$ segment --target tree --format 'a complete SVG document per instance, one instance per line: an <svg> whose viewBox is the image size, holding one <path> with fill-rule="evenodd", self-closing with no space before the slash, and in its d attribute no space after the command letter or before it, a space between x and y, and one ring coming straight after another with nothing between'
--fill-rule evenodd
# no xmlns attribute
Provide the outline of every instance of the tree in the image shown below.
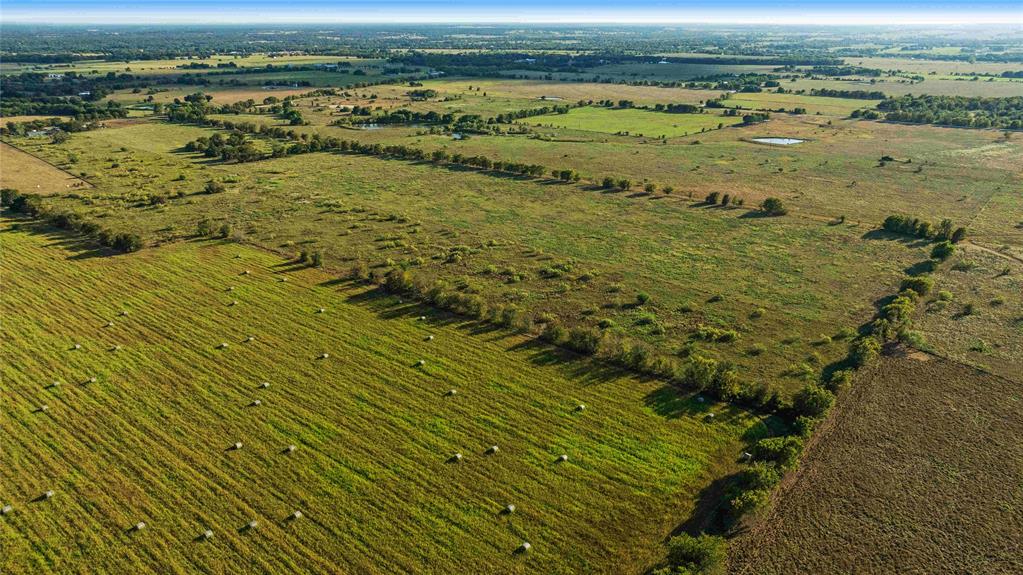
<svg viewBox="0 0 1023 575"><path fill-rule="evenodd" d="M759 208L766 214L772 216L779 216L787 214L787 209L780 198L770 197L762 201Z"/></svg>
<svg viewBox="0 0 1023 575"><path fill-rule="evenodd" d="M705 202L708 204L716 204L720 195L719 192L710 192L705 198Z"/></svg>
<svg viewBox="0 0 1023 575"><path fill-rule="evenodd" d="M965 227L958 227L952 234L950 238L951 243L956 244L961 242L967 236L967 231Z"/></svg>

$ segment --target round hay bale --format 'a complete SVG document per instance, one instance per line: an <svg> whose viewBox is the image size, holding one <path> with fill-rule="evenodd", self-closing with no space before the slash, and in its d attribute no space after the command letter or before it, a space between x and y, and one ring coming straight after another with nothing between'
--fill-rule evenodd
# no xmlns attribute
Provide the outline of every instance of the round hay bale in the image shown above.
<svg viewBox="0 0 1023 575"><path fill-rule="evenodd" d="M250 275L250 270L244 270L242 273L242 275Z"/></svg>
<svg viewBox="0 0 1023 575"><path fill-rule="evenodd" d="M426 320L426 316L419 316L418 319L420 321L424 321Z"/></svg>
<svg viewBox="0 0 1023 575"><path fill-rule="evenodd" d="M518 547L517 552L521 553L525 553L529 552L531 548L531 544L528 542L524 542Z"/></svg>
<svg viewBox="0 0 1023 575"><path fill-rule="evenodd" d="M214 531L206 529L200 536L201 539L207 540L212 538L213 536L213 532Z"/></svg>
<svg viewBox="0 0 1023 575"><path fill-rule="evenodd" d="M250 406L255 407L257 407L261 405L261 400L255 399L257 400L253 400L250 404Z"/></svg>
<svg viewBox="0 0 1023 575"><path fill-rule="evenodd" d="M585 410L586 408L585 404L578 404L575 409L575 411L580 412Z"/></svg>
<svg viewBox="0 0 1023 575"><path fill-rule="evenodd" d="M60 387L61 383L58 381L53 381L50 385L51 388L56 388Z"/></svg>
<svg viewBox="0 0 1023 575"><path fill-rule="evenodd" d="M119 315L123 317L123 316L127 316L129 312L126 310L121 310L120 314Z"/></svg>
<svg viewBox="0 0 1023 575"><path fill-rule="evenodd" d="M327 353L323 353L322 355L321 353L320 359L327 359L329 358L329 354Z"/></svg>
<svg viewBox="0 0 1023 575"><path fill-rule="evenodd" d="M498 453L499 449L500 448L496 445L492 445L491 447L487 448L486 453L492 455Z"/></svg>
<svg viewBox="0 0 1023 575"><path fill-rule="evenodd" d="M48 405L43 404L37 409L41 412L45 412L49 410L49 409Z"/></svg>
<svg viewBox="0 0 1023 575"><path fill-rule="evenodd" d="M297 449L296 445L291 444L293 445L289 445L285 448L285 452L291 454L289 453L294 453Z"/></svg>
<svg viewBox="0 0 1023 575"><path fill-rule="evenodd" d="M318 308L317 312L318 314L322 314L326 312L325 308L320 307L322 308Z"/></svg>
<svg viewBox="0 0 1023 575"><path fill-rule="evenodd" d="M419 360L416 365L419 367L421 367L425 366L425 360Z"/></svg>
<svg viewBox="0 0 1023 575"><path fill-rule="evenodd" d="M0 510L0 515L6 515L12 512L14 508L10 505L4 505Z"/></svg>
<svg viewBox="0 0 1023 575"><path fill-rule="evenodd" d="M503 512L506 514L510 514L514 513L516 509L515 505L511 504L509 504L504 508Z"/></svg>
<svg viewBox="0 0 1023 575"><path fill-rule="evenodd" d="M232 447L233 450L238 450L242 449L243 445L242 442L235 442Z"/></svg>
<svg viewBox="0 0 1023 575"><path fill-rule="evenodd" d="M270 383L265 381L261 383L259 387L262 389L266 389L270 387Z"/></svg>
<svg viewBox="0 0 1023 575"><path fill-rule="evenodd" d="M448 396L453 396L457 394L457 390L455 389L451 389L446 392L447 397Z"/></svg>
<svg viewBox="0 0 1023 575"><path fill-rule="evenodd" d="M229 347L229 344L225 342L222 342L219 346L220 349L225 349Z"/></svg>
<svg viewBox="0 0 1023 575"><path fill-rule="evenodd" d="M562 463L567 462L569 458L567 454L562 454L557 458L557 462Z"/></svg>
<svg viewBox="0 0 1023 575"><path fill-rule="evenodd" d="M292 520L297 520L303 517L302 511L296 510L288 517Z"/></svg>
<svg viewBox="0 0 1023 575"><path fill-rule="evenodd" d="M252 520L246 524L246 529L254 529L258 526L258 522L254 520Z"/></svg>
<svg viewBox="0 0 1023 575"><path fill-rule="evenodd" d="M136 531L140 531L146 528L146 526L145 522L138 522L134 527L135 532Z"/></svg>
<svg viewBox="0 0 1023 575"><path fill-rule="evenodd" d="M112 349L112 351L120 351L122 348L122 346L118 344L119 345L115 345Z"/></svg>
<svg viewBox="0 0 1023 575"><path fill-rule="evenodd" d="M88 379L87 383L95 383L97 382L97 378L94 376Z"/></svg>
<svg viewBox="0 0 1023 575"><path fill-rule="evenodd" d="M434 340L434 336L432 335L428 335L426 339L428 341L432 341Z"/></svg>
<svg viewBox="0 0 1023 575"><path fill-rule="evenodd" d="M251 342L255 341L255 337L253 336L249 336L246 338L246 342Z"/></svg>
<svg viewBox="0 0 1023 575"><path fill-rule="evenodd" d="M55 495L54 491L50 490L49 490L44 493L43 498L47 500L52 499Z"/></svg>
<svg viewBox="0 0 1023 575"><path fill-rule="evenodd" d="M229 305L231 306L235 306L238 305L238 301L236 300L232 300Z"/></svg>
<svg viewBox="0 0 1023 575"><path fill-rule="evenodd" d="M229 286L227 289L228 292L230 292L234 291L235 287L233 286Z"/></svg>
<svg viewBox="0 0 1023 575"><path fill-rule="evenodd" d="M114 322L112 321L108 321L108 324L107 322L106 327L112 327L114 326Z"/></svg>
<svg viewBox="0 0 1023 575"><path fill-rule="evenodd" d="M80 350L82 346L81 345L81 344L76 343L75 345L74 343L73 349L78 350Z"/></svg>
<svg viewBox="0 0 1023 575"><path fill-rule="evenodd" d="M463 457L461 453L455 453L449 460L455 463L459 463L462 461Z"/></svg>

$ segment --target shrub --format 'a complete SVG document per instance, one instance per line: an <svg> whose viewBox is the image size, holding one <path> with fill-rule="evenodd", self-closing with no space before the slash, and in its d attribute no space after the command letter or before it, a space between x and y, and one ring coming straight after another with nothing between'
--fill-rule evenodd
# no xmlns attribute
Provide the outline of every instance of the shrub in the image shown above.
<svg viewBox="0 0 1023 575"><path fill-rule="evenodd" d="M349 272L349 279L356 281L367 281L370 277L370 272L366 262L359 261L354 263Z"/></svg>
<svg viewBox="0 0 1023 575"><path fill-rule="evenodd" d="M196 232L198 236L203 237L210 237L213 233L213 224L211 220L207 218L204 218L197 223Z"/></svg>
<svg viewBox="0 0 1023 575"><path fill-rule="evenodd" d="M769 500L770 490L766 489L750 489L741 491L727 502L733 517L738 517L757 510L765 506Z"/></svg>
<svg viewBox="0 0 1023 575"><path fill-rule="evenodd" d="M832 373L826 385L827 389L833 393L837 393L848 387L852 381L853 370L846 369L842 370L839 370Z"/></svg>
<svg viewBox="0 0 1023 575"><path fill-rule="evenodd" d="M949 258L955 251L955 247L950 241L946 241L933 246L930 256L934 259L943 261Z"/></svg>
<svg viewBox="0 0 1023 575"><path fill-rule="evenodd" d="M817 418L822 416L830 409L834 402L834 395L828 390L816 384L810 383L805 386L793 396L793 409L797 415L813 418Z"/></svg>
<svg viewBox="0 0 1023 575"><path fill-rule="evenodd" d="M638 305L644 305L650 302L651 296L644 292L639 292L636 296L636 301Z"/></svg>
<svg viewBox="0 0 1023 575"><path fill-rule="evenodd" d="M920 296L925 296L929 293L933 286L933 278L926 276L918 276L904 279L900 288L902 290L911 290Z"/></svg>
<svg viewBox="0 0 1023 575"><path fill-rule="evenodd" d="M222 183L211 180L204 185L203 193L208 194L212 194L221 193L226 191L226 187Z"/></svg>
<svg viewBox="0 0 1023 575"><path fill-rule="evenodd" d="M772 216L779 216L787 214L787 209L780 198L770 197L762 201L759 208L766 214Z"/></svg>
<svg viewBox="0 0 1023 575"><path fill-rule="evenodd" d="M555 345L561 345L565 344L569 336L569 331L556 322L548 322L540 336L542 340Z"/></svg>
<svg viewBox="0 0 1023 575"><path fill-rule="evenodd" d="M878 358L881 348L881 343L876 337L870 336L865 336L854 340L850 346L849 358L852 364L857 367L862 367L874 362Z"/></svg>
<svg viewBox="0 0 1023 575"><path fill-rule="evenodd" d="M227 238L231 235L232 229L229 223L225 223L220 226L218 233L219 238Z"/></svg>
<svg viewBox="0 0 1023 575"><path fill-rule="evenodd" d="M583 327L575 327L569 331L566 343L568 347L580 353L591 355L595 353L599 347L600 342L602 335L599 331L593 328Z"/></svg>
<svg viewBox="0 0 1023 575"><path fill-rule="evenodd" d="M758 460L775 462L782 471L792 468L797 462L803 447L803 441L798 436L784 436L761 439L753 446L753 456Z"/></svg>
<svg viewBox="0 0 1023 575"><path fill-rule="evenodd" d="M322 267L323 259L322 252L318 251L313 251L310 257L310 262L311 266L316 267Z"/></svg>
<svg viewBox="0 0 1023 575"><path fill-rule="evenodd" d="M725 540L719 537L703 534L695 537L684 533L673 537L668 542L668 562L671 568L677 573L690 573L694 575L719 575L725 572L727 558L727 548Z"/></svg>
<svg viewBox="0 0 1023 575"><path fill-rule="evenodd" d="M710 204L717 204L719 196L719 192L710 192L705 198L705 203Z"/></svg>
<svg viewBox="0 0 1023 575"><path fill-rule="evenodd" d="M20 192L12 188L4 188L0 190L0 206L10 206L16 197L21 196Z"/></svg>

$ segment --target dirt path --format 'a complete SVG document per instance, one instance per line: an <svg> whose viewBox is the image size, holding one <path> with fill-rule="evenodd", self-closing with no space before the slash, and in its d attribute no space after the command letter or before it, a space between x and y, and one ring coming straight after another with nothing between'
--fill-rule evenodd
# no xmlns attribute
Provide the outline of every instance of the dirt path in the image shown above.
<svg viewBox="0 0 1023 575"><path fill-rule="evenodd" d="M964 240L960 243L962 245L985 252L1003 259L1023 264L1023 257L1019 257L1012 254L999 251L977 244L969 240Z"/></svg>

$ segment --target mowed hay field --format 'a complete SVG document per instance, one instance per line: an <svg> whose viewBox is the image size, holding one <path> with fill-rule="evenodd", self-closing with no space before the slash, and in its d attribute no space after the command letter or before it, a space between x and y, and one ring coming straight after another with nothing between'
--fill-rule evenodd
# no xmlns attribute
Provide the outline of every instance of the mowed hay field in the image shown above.
<svg viewBox="0 0 1023 575"><path fill-rule="evenodd" d="M290 266L274 255L228 242L179 242L125 256L108 256L35 224L5 220L0 236L4 246L2 299L4 359L0 389L0 503L14 508L0 519L0 573L112 572L133 564L136 573L342 573L641 573L660 558L662 538L689 516L699 491L733 469L745 437L757 437L761 419L568 358L499 331L485 330L335 281L318 271ZM528 554L514 553L523 540L533 544ZM447 461L456 451L465 457L459 465ZM713 424L703 418L705 410L718 413ZM208 528L214 534L208 541L196 540ZM303 518L286 520L297 509ZM513 503L514 514L499 513Z"/></svg>
<svg viewBox="0 0 1023 575"><path fill-rule="evenodd" d="M838 409L805 453L799 471L785 480L772 509L729 547L735 553L730 572L741 575L882 573L921 574L945 573L1016 574L1023 572L1023 455L1020 383L916 351L882 359L840 400Z"/></svg>
<svg viewBox="0 0 1023 575"><path fill-rule="evenodd" d="M626 133L637 136L658 137L677 137L741 123L741 117L731 117L712 114L672 114L639 109L628 109L618 110L595 107L575 108L566 113L540 116L529 119L528 123L538 126L551 126L569 129L615 134Z"/></svg>
<svg viewBox="0 0 1023 575"><path fill-rule="evenodd" d="M66 193L77 188L92 187L88 183L30 154L24 152L4 142L0 142L0 188L15 188L29 193L46 194Z"/></svg>

